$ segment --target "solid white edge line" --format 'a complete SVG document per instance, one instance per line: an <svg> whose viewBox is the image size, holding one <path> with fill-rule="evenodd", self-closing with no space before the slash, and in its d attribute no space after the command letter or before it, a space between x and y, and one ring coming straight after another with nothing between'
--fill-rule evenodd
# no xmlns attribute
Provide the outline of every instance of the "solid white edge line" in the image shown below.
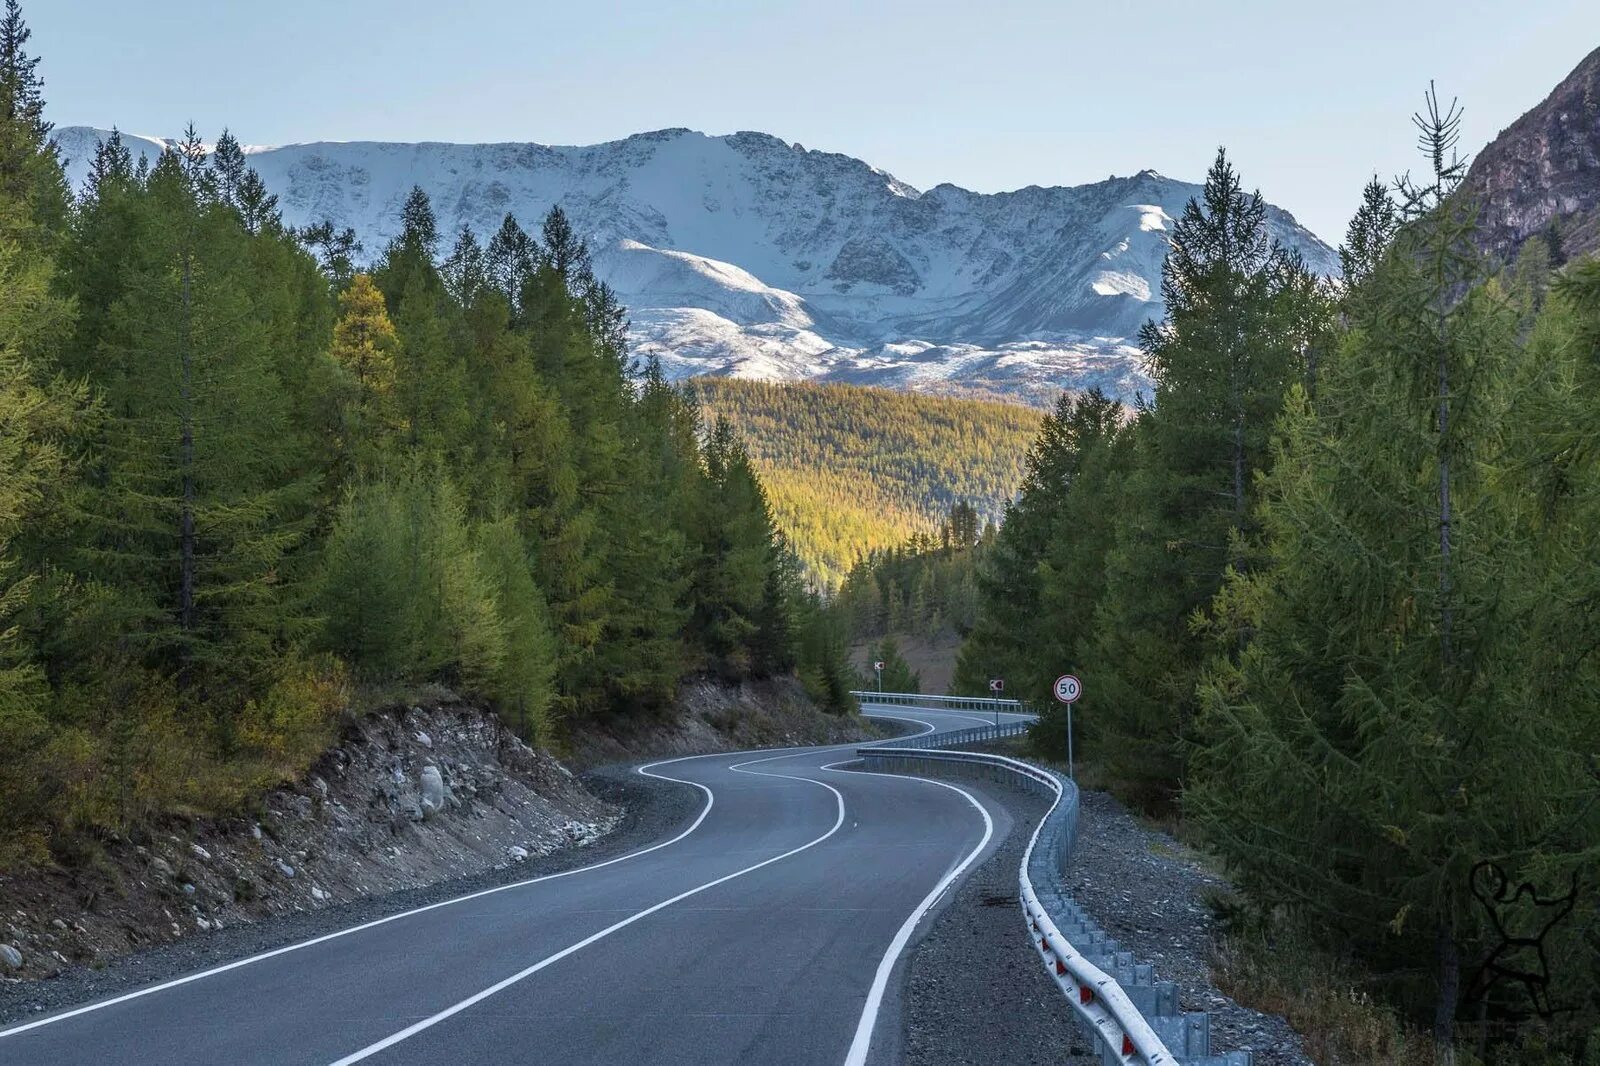
<svg viewBox="0 0 1600 1066"><path fill-rule="evenodd" d="M642 856L677 843L696 831L711 811L715 801L710 789L700 784L650 772L653 768L704 756L687 756L653 762L636 768L637 773L661 780L694 785L706 794L705 804L693 822L685 829L670 839L599 862L486 889L409 910L260 953L107 999L94 1002L41 1019L0 1030L0 1039L12 1036L224 973L236 969L434 910L491 895L595 870ZM781 749L756 749L757 752Z"/></svg>
<svg viewBox="0 0 1600 1066"><path fill-rule="evenodd" d="M645 918L697 894L805 851L830 838L842 827L845 817L844 796L839 790L824 782L796 777L791 779L816 784L831 791L836 799L837 813L834 825L821 835L799 846L708 882L657 903L611 925L549 956L449 1007L334 1062L330 1066L350 1066L436 1025L590 945ZM786 777L790 775L770 774L757 771L742 771L738 768L753 763L742 763L729 769L759 776ZM772 759L787 757L779 754Z"/></svg>
<svg viewBox="0 0 1600 1066"><path fill-rule="evenodd" d="M984 850L993 836L993 820L984 806L967 790L947 782L917 776L833 769L841 764L835 763L821 768L839 773L853 773L918 781L943 787L961 794L983 816L984 834L979 843L928 894L903 923L880 962L844 1062L844 1066L864 1066L870 1051L873 1033L890 977L915 928L948 888L960 877Z"/></svg>
<svg viewBox="0 0 1600 1066"><path fill-rule="evenodd" d="M491 895L595 870L638 857L679 842L697 830L711 811L714 801L711 790L695 782L681 782L695 785L706 793L706 802L692 824L670 839L596 863L490 888L404 911L378 919L253 955L178 978L68 1010L42 1019L0 1030L1 1039L178 987L236 969L431 911ZM671 781L678 780L646 772L651 767L665 764L658 762L637 769L639 773Z"/></svg>
<svg viewBox="0 0 1600 1066"><path fill-rule="evenodd" d="M714 803L711 790L702 784L649 772L654 768L680 762L734 754L757 754L770 751L800 751L805 749L767 748L738 753L718 752L660 760L636 767L636 773L657 779L693 785L706 793L706 803L690 826L672 838L601 862L494 887L411 909L216 966L0 1030L0 1040L175 988L260 962L431 911L491 895L595 870L642 856L677 843L697 830L710 812ZM939 727L925 720L886 714L863 714L864 717L879 717L916 723L925 727L920 736L937 731ZM931 711L940 715L952 712Z"/></svg>

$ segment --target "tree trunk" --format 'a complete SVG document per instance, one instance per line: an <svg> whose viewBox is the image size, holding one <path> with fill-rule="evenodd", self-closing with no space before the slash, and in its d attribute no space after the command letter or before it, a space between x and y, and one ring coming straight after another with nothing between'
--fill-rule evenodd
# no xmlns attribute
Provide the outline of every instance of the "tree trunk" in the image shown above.
<svg viewBox="0 0 1600 1066"><path fill-rule="evenodd" d="M1438 363L1437 423L1440 439L1438 500L1439 514L1439 542L1441 554L1439 583L1442 663L1447 670L1453 665L1452 631L1453 623L1451 559L1452 541L1452 508L1451 485L1452 447L1449 437L1450 431L1449 378L1448 355L1444 347L1445 341L1441 331L1441 350Z"/></svg>
<svg viewBox="0 0 1600 1066"><path fill-rule="evenodd" d="M190 642L195 626L196 555L194 509L195 500L192 359L192 250L186 247L183 254L183 265L179 341L181 370L180 391L180 451L179 460L182 483L179 521L180 553L179 623L181 632L180 663L177 681L181 691L190 685L191 650Z"/></svg>
<svg viewBox="0 0 1600 1066"><path fill-rule="evenodd" d="M1455 1013L1459 995L1460 973L1459 955L1449 920L1441 919L1436 931L1436 957L1438 992L1436 1000L1433 1035L1441 1066L1454 1066L1455 1058L1453 1038Z"/></svg>
<svg viewBox="0 0 1600 1066"><path fill-rule="evenodd" d="M1244 416L1242 410L1236 414L1233 436L1233 493L1236 530L1242 530L1245 522L1245 502L1244 485L1245 465L1244 442Z"/></svg>

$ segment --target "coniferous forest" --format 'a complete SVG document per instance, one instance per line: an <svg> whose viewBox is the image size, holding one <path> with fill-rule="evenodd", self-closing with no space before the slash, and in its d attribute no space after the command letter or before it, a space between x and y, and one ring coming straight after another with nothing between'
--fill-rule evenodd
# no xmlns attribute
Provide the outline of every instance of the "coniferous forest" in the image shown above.
<svg viewBox="0 0 1600 1066"><path fill-rule="evenodd" d="M899 549L914 536L934 535L950 508L961 503L975 508L983 521L997 518L1021 481L1028 445L1039 429L1042 412L1021 405L967 397L926 395L839 384L777 383L726 378L697 378L686 384L708 419L727 418L746 441L768 490L776 519L811 574L826 588L838 588L854 565L873 552Z"/></svg>
<svg viewBox="0 0 1600 1066"><path fill-rule="evenodd" d="M1266 237L1262 205L1221 154L1175 229L1162 283L1168 316L1141 335L1155 395L1132 413L1093 393L1062 398L1031 447L1022 488L978 566L976 614L954 684L971 693L997 674L1049 712L1052 679L1070 669L1085 683L1076 719L1085 751L1117 789L1152 812L1180 815L1243 892L1231 915L1279 956L1304 943L1359 966L1365 985L1417 1025L1489 1061L1594 1062L1600 1040L1600 615L1600 261L1564 262L1553 242L1530 239L1513 263L1491 263L1474 240L1475 204L1455 191L1464 170L1453 154L1458 113L1431 97L1418 122L1425 156L1421 176L1367 186L1342 248L1343 282L1319 281ZM1371 1047L1348 1061L1399 1060Z"/></svg>
<svg viewBox="0 0 1600 1066"><path fill-rule="evenodd" d="M68 188L44 115L44 90L17 0L6 0L0 52L0 864L69 861L82 841L169 813L227 811L306 769L352 710L438 682L489 705L524 738L558 748L583 729L669 717L684 679L796 676L827 711L852 712L851 639L869 638L889 689L921 686L894 636L960 634L955 690L979 695L993 676L1044 710L1043 744L1060 736L1049 687L1066 670L1083 679L1078 748L1105 782L1149 814L1178 820L1240 891L1219 904L1231 930L1282 956L1315 951L1349 969L1348 1001L1373 995L1406 1026L1485 1061L1600 1063L1600 259L1567 262L1558 240L1530 239L1511 263L1483 252L1455 148L1460 114L1428 96L1418 175L1366 186L1341 250L1342 278L1321 278L1268 237L1266 207L1222 152L1173 230L1161 288L1166 314L1140 334L1153 393L1131 409L1095 391L1062 397L1052 411L830 386L794 388L720 380L673 387L655 364L632 370L625 313L561 208L484 233L443 233L420 187L405 202L396 239L376 249L330 224L291 229L234 137L188 135L151 165L107 139L83 188ZM1368 1045L1350 1061L1401 1061Z"/></svg>
<svg viewBox="0 0 1600 1066"><path fill-rule="evenodd" d="M100 146L85 188L66 188L22 14L11 1L0 32L0 591L0 858L37 860L83 836L166 811L230 809L254 791L297 773L330 742L340 715L365 693L398 693L432 680L487 701L526 738L551 744L609 718L666 715L686 674L736 680L798 672L825 707L850 710L844 639L809 591L772 517L747 450L728 424L702 425L698 407L651 370L629 373L623 308L589 270L587 250L558 207L532 232L508 216L495 234L441 233L420 189L405 202L400 236L376 250L327 225L291 231L230 134L206 146L194 130L153 166L135 165L116 136Z"/></svg>

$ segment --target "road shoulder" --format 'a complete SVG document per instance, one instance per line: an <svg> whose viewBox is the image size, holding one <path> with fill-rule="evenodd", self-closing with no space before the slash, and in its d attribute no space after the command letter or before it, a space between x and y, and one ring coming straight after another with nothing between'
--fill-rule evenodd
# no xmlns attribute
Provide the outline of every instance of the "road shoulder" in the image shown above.
<svg viewBox="0 0 1600 1066"><path fill-rule="evenodd" d="M1087 1045L1073 1024L1070 1007L1040 964L1027 937L1018 900L1018 870L1031 830L1047 806L1041 798L1000 788L982 790L989 798L1004 805L1011 815L1012 830L998 848L959 886L910 955L901 991L903 1061L914 1066L961 1066L1002 1062L1019 1066L1090 1062Z"/></svg>
<svg viewBox="0 0 1600 1066"><path fill-rule="evenodd" d="M0 1026L129 991L186 974L479 891L598 863L662 840L686 826L701 810L704 796L693 786L639 776L626 767L596 769L582 776L582 782L592 793L626 811L613 831L586 846L569 848L477 875L438 882L427 887L361 899L304 912L296 912L194 936L115 959L101 968L75 967L47 980L0 982Z"/></svg>

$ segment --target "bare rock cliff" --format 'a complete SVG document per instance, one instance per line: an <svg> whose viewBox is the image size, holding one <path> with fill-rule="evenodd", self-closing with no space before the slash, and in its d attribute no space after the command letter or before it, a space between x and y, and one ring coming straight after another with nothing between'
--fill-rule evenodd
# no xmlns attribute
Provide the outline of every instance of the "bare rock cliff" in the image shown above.
<svg viewBox="0 0 1600 1066"><path fill-rule="evenodd" d="M1463 189L1479 201L1480 240L1488 252L1505 262L1512 259L1526 239L1546 231L1555 220L1568 258L1600 250L1600 48L1592 51L1543 101L1498 135L1473 161Z"/></svg>

